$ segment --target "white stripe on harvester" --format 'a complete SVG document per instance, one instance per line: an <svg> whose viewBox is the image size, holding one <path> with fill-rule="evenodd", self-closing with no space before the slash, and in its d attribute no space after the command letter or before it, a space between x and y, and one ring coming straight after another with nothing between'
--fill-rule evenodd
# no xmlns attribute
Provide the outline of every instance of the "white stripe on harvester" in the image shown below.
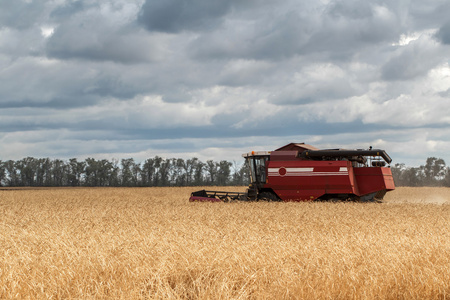
<svg viewBox="0 0 450 300"><path fill-rule="evenodd" d="M302 168L285 168L287 173L283 176L315 176L336 175L348 175L348 168L346 167L340 167L339 171L337 173L336 171L330 172L314 172L314 168L312 167L306 167ZM281 176L279 173L280 168L268 168L268 169L269 176Z"/></svg>

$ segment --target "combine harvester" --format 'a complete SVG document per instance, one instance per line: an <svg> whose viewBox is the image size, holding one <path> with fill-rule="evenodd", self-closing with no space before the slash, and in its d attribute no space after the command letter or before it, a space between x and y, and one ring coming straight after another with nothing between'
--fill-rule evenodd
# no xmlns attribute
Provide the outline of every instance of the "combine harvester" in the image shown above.
<svg viewBox="0 0 450 300"><path fill-rule="evenodd" d="M246 163L249 167L250 183L246 193L213 191L201 190L191 194L190 201L227 202L235 200L244 201L303 201L326 200L341 200L369 202L381 201L387 192L395 189L393 178L389 165L392 161L388 154L383 150L371 148L367 150L359 149L355 150L337 149L320 150L310 145L302 143L292 143L273 151L254 151L241 155L246 159Z"/></svg>

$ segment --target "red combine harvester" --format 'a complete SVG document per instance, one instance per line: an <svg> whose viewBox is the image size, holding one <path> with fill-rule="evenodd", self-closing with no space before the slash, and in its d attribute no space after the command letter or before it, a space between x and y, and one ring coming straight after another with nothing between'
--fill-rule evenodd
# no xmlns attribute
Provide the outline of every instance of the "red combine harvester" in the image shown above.
<svg viewBox="0 0 450 300"><path fill-rule="evenodd" d="M395 189L393 178L389 165L392 161L388 154L383 150L371 148L367 150L359 149L355 150L337 149L320 150L310 145L302 143L292 143L273 151L253 151L243 155L250 170L250 184L246 193L213 191L201 190L191 194L190 201L226 202L234 200L247 201L303 201L328 200L375 201L381 201L387 192Z"/></svg>

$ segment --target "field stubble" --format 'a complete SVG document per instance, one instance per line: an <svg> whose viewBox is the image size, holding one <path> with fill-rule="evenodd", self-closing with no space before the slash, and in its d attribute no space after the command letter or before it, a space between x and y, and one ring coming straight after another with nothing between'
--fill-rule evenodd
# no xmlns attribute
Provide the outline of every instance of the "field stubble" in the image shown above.
<svg viewBox="0 0 450 300"><path fill-rule="evenodd" d="M450 188L400 188L387 194L384 203L188 203L189 192L197 188L76 188L72 189L0 190L0 298L116 298L261 299L289 298L318 299L450 299ZM228 187L221 190L243 190L244 188Z"/></svg>

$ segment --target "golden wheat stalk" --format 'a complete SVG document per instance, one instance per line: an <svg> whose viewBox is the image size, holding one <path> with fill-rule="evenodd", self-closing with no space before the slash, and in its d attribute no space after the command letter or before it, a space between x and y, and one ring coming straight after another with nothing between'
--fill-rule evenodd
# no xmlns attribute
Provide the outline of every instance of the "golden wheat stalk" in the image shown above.
<svg viewBox="0 0 450 300"><path fill-rule="evenodd" d="M191 203L186 201L191 191L199 188L78 188L74 189L56 189L0 191L0 298L46 299L50 298L139 299L270 299L278 298L323 299L450 299L450 188L400 188L386 195L384 203ZM224 188L230 191L243 188Z"/></svg>

